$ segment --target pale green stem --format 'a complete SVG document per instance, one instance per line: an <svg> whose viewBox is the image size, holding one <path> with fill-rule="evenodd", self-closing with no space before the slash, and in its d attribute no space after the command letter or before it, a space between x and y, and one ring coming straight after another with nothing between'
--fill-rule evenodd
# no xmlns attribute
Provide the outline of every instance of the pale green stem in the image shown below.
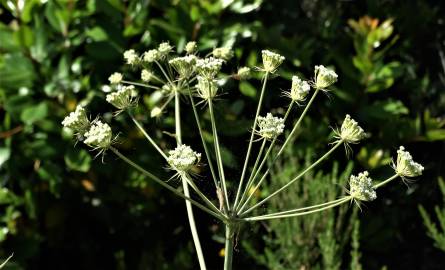
<svg viewBox="0 0 445 270"><path fill-rule="evenodd" d="M224 194L224 200L226 204L227 210L228 211L230 210L230 206L228 200L228 196L225 178L224 170L222 162L222 157L220 149L219 141L217 132L216 123L214 116L212 101L210 98L208 101L209 110L211 119L212 130L214 142L214 146L215 150L218 169Z"/></svg>
<svg viewBox="0 0 445 270"><path fill-rule="evenodd" d="M216 189L218 188L217 180L213 165L211 159L207 145L204 138L202 128L201 126L199 117L193 97L191 92L190 87L188 87L190 100L192 105L192 107L197 125L202 142L206 156L208 163Z"/></svg>
<svg viewBox="0 0 445 270"><path fill-rule="evenodd" d="M241 199L240 199L236 210L238 211L239 207L242 205L243 201L245 198L246 194L248 194L250 189L258 175L261 170L266 162L269 155L274 146L277 139L277 137L272 140L272 141L267 150L259 167L256 171L257 172L252 171L252 173L246 185L246 187L242 193ZM291 102L285 114L284 119L285 123L288 117L288 116L292 109L294 102ZM254 174L252 178L252 176L253 172Z"/></svg>
<svg viewBox="0 0 445 270"><path fill-rule="evenodd" d="M148 88L159 90L160 88L160 87L149 85L141 83L134 82L123 80L122 79L122 83L124 83L132 85L139 86L143 87Z"/></svg>
<svg viewBox="0 0 445 270"><path fill-rule="evenodd" d="M157 61L155 61L156 64L159 68L163 74L164 76L171 85L173 88L175 85L170 78L163 68L161 64Z"/></svg>
<svg viewBox="0 0 445 270"><path fill-rule="evenodd" d="M226 224L225 241L225 246L224 253L225 251L224 262L224 270L232 270L233 253L234 245L234 233L233 228L231 224Z"/></svg>
<svg viewBox="0 0 445 270"><path fill-rule="evenodd" d="M0 269L4 267L4 265L5 267L7 263L13 256L13 254L12 254L0 265Z"/></svg>
<svg viewBox="0 0 445 270"><path fill-rule="evenodd" d="M314 93L303 111L293 128L291 132L286 139L284 143L281 147L277 154L269 165L268 168L263 175L254 191L256 191L259 187L264 179L266 178L272 167L278 159L298 128L302 121L302 120L307 113L309 108L312 104L315 99L316 96L320 89L316 89ZM255 192L252 192L238 212L238 215L242 210L245 206L246 206L248 202L252 197L254 193ZM288 113L291 110L288 110L287 115Z"/></svg>
<svg viewBox="0 0 445 270"><path fill-rule="evenodd" d="M129 111L128 113L132 120L136 125L138 128L143 134L146 138L152 145L162 156L165 160L167 160L167 156L165 154L156 143L148 134L139 122L135 118Z"/></svg>
<svg viewBox="0 0 445 270"><path fill-rule="evenodd" d="M248 221L257 221L274 219L285 218L300 216L311 214L327 210L328 209L338 206L346 202L351 200L350 196L344 198L336 203L320 208L314 210L296 213L279 215L269 216L257 216L248 218L244 218L241 220Z"/></svg>
<svg viewBox="0 0 445 270"><path fill-rule="evenodd" d="M193 209L191 203L188 201L186 201L186 208L188 216L189 223L198 259L199 264L201 270L205 270L206 268L203 252L201 246L199 237L196 225L194 218ZM175 127L177 144L182 145L181 123L180 112L180 106L179 93L175 88ZM182 182L185 196L190 197L190 193L186 179L182 179Z"/></svg>
<svg viewBox="0 0 445 270"><path fill-rule="evenodd" d="M396 174L387 179L373 186L374 189L376 189L386 184L399 177L399 176L400 175Z"/></svg>
<svg viewBox="0 0 445 270"><path fill-rule="evenodd" d="M315 167L325 159L336 149L342 144L343 144L343 140L339 140L332 148L315 162L294 178L289 182L271 194L267 197L250 208L240 215L244 215L250 212L256 208L263 204L270 199L287 188L302 177L303 176L309 171L313 169ZM253 192L255 192L264 180L266 174L265 174L255 188ZM244 205L240 210L239 212L241 212ZM248 202L248 200L245 201Z"/></svg>
<svg viewBox="0 0 445 270"><path fill-rule="evenodd" d="M258 169L259 170L261 170L261 168L258 168L258 165L260 162L267 140L268 139L264 138L261 146L259 151L257 155L257 158L255 162L248 180L246 187L249 187L249 184L254 175L255 172L257 172L257 167ZM241 198L242 200L242 197Z"/></svg>
<svg viewBox="0 0 445 270"><path fill-rule="evenodd" d="M109 149L114 152L117 156L144 175L151 179L165 188L172 192L176 195L186 200L191 202L191 203L205 212L220 220L225 222L226 218L223 216L219 214L212 211L203 205L199 203L187 196L186 196L179 191L177 190L160 179L153 174L144 169L121 153L115 148L114 147L110 147Z"/></svg>
<svg viewBox="0 0 445 270"><path fill-rule="evenodd" d="M198 195L211 209L217 213L221 213L219 209L212 203L196 185L187 173L180 173L181 179L186 180L186 181L193 189Z"/></svg>
<svg viewBox="0 0 445 270"><path fill-rule="evenodd" d="M265 216L273 216L287 214L300 212L308 210L326 206L329 205L334 204L345 199L343 198L345 197L324 203L319 204L306 207L298 208L290 210L277 212L275 213L267 214L261 216L267 217Z"/></svg>
<svg viewBox="0 0 445 270"><path fill-rule="evenodd" d="M237 191L235 200L234 204L234 208L236 208L239 200L244 179L247 168L251 150L254 136L257 123L257 121L261 108L265 91L267 83L269 73L267 71L264 76L264 79L262 87L258 104L255 116L253 125L252 126L251 134L248 147L244 164L239 184Z"/></svg>

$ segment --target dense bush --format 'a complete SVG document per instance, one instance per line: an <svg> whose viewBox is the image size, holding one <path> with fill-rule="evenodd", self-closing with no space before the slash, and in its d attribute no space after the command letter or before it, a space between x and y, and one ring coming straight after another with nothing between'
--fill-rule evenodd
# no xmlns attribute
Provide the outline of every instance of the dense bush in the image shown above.
<svg viewBox="0 0 445 270"><path fill-rule="evenodd" d="M2 0L0 31L0 105L2 120L0 131L0 259L14 252L12 265L19 269L147 269L194 269L196 263L181 200L173 198L111 158L105 158L105 164L91 161L95 156L85 148L72 148L69 134L62 131L60 124L64 115L79 103L88 104L95 114L105 112L102 87L110 74L122 65L122 51L131 48L145 50L161 41L170 40L182 50L187 40L196 40L201 50L210 50L218 45L234 46L236 59L257 66L260 49L276 48L290 60L279 75L287 80L293 75L289 70L298 70L303 74L310 74L315 64L326 63L335 67L343 76L332 93L336 98L323 100L324 104L310 111L304 129L293 147L313 145L318 149L325 148L326 126L343 118L346 112L353 113L372 135L365 144L354 149L354 164L383 176L387 173L383 166L390 162L390 153L382 150L397 144L407 145L426 167L425 176L406 188L391 188L381 193L379 201L366 205L360 218L361 259L364 269L377 269L384 265L397 269L437 269L444 264L443 255L427 236L417 209L419 203L428 211L442 200L436 178L443 173L444 161L445 61L444 4L431 1L360 1L260 1L138 1L90 0L24 1ZM230 125L221 126L226 165L236 164L239 149L247 138L246 119L254 113L247 100L256 98L259 81L232 84L217 109L217 116ZM153 166L152 171L164 172L152 150L143 146L141 136L124 116L120 121L121 129L135 138L121 147L131 150L134 159ZM197 216L211 226L203 228L210 267L220 265L218 253L222 249L220 224L204 216ZM158 103L159 95L147 91L141 101L145 107L140 116L150 121L148 113ZM255 264L239 244L243 265ZM249 246L260 251L267 239L257 238ZM278 107L279 99L265 99L266 106ZM168 117L160 125L171 129L175 123ZM196 134L184 132L189 140L200 140ZM338 162L345 165L347 161L343 155L337 155ZM286 80L281 80L282 90L288 87ZM236 70L223 70L229 75Z"/></svg>

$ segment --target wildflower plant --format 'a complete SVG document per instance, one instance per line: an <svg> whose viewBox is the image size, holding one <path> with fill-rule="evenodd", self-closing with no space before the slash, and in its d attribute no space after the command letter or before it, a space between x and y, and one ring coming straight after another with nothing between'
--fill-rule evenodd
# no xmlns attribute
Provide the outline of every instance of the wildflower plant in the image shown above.
<svg viewBox="0 0 445 270"><path fill-rule="evenodd" d="M106 100L121 112L126 112L151 145L164 159L167 166L182 183L182 191L177 190L168 179L163 180L128 158L116 148L112 130L109 124L98 120L90 122L83 107L79 107L64 119L62 124L81 136L84 143L102 153L109 150L144 175L185 200L189 222L200 268L207 269L194 218L193 206L220 220L225 226L225 250L224 269L232 269L233 252L235 235L241 224L245 223L303 216L333 208L351 201L364 202L376 199L376 189L394 180L399 176L403 178L422 175L423 167L412 160L412 156L401 147L399 151L394 175L377 184L373 184L368 172L364 172L350 178L348 195L334 200L301 208L290 208L262 215L254 214L253 210L263 205L278 194L286 191L291 185L328 158L340 145L356 144L366 138L366 134L356 121L347 114L340 130L336 131L331 148L314 162L263 199L253 203L252 197L270 175L270 171L294 137L309 109L320 91L327 91L338 80L338 75L332 70L321 65L315 67L315 76L312 82L305 81L297 77L293 77L289 93L284 95L291 98L284 116L275 116L268 112L263 114L262 107L270 79L278 74L278 69L285 59L281 54L266 50L261 52L263 66L257 70L262 74L262 85L256 110L250 130L250 137L239 180L233 181L231 186L235 186L235 190L229 193L218 131L214 110L214 103L220 89L221 67L234 56L231 48L218 48L203 58L198 55L196 42L188 42L185 48L185 55L173 55L173 46L166 42L141 54L133 50L125 51L123 55L124 61L140 74L141 82L127 81L125 74L115 73L110 76L113 91L107 95ZM168 104L173 103L174 111L176 145L169 146L169 151L160 146L133 115L133 108L137 106L136 87L140 87L162 91L166 103L151 110L151 117L162 117L163 113L168 113ZM185 105L192 108L204 151L203 155L194 151L194 147L183 143L182 134L181 107ZM203 192L194 178L193 168L202 164L209 168L214 188L214 195ZM201 110L207 110L210 117L213 152L204 138ZM248 67L243 67L232 77L236 79L250 79L252 70ZM288 118L293 114L294 104L299 104L302 111L294 125ZM192 190L200 199L191 196ZM200 181L199 185L207 183L211 181ZM305 105L305 100L311 93L311 96ZM204 108L198 107L198 103L204 104ZM257 158L251 161L253 155Z"/></svg>

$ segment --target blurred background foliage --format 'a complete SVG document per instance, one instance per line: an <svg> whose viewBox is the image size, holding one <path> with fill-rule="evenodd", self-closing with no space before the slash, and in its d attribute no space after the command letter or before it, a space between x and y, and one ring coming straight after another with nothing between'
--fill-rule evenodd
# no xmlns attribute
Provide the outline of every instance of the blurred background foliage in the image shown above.
<svg viewBox="0 0 445 270"><path fill-rule="evenodd" d="M308 115L293 147L307 152L289 150L292 155L280 164L271 181L257 197L266 196L269 189L307 161L315 158L326 149L330 130L349 112L372 136L364 143L354 147L354 156L349 161L342 152L335 155L336 163L325 164L313 173L317 184L295 186L295 196L273 202L267 207L282 207L283 200L303 205L335 196L342 192L340 186L353 164L353 173L365 168L381 179L391 173L388 167L397 147L402 144L426 167L425 174L407 188L401 183L379 190L378 201L364 205L363 212L329 213L325 216L314 216L307 220L287 220L285 228L276 223L254 225L244 229L245 241L237 246L235 269L361 269L381 269L438 269L445 264L444 255L428 236L417 206L423 204L423 217L431 217L428 224L439 224L433 208L443 202L437 178L444 175L445 139L445 4L439 1L406 1L386 0L351 1L305 0L301 1L225 0L221 1L111 0L0 0L0 259L15 254L7 269L197 269L182 201L171 196L109 155L103 164L84 146L73 147L70 134L61 129L60 121L79 103L88 104L92 115L102 112L109 121L111 108L103 99L103 89L111 72L123 70L122 51L133 48L141 52L168 39L180 52L188 40L196 40L204 53L218 46L233 46L236 55L224 69L227 74L234 73L239 65L259 66L260 50L266 48L278 51L287 59L266 98L264 107L280 112L286 103L277 93L290 87L289 78L296 73L310 80L314 65L322 64L334 67L341 78L329 96L319 97ZM246 82L228 81L224 86L225 94L217 107L226 165L232 167L233 179L246 144L248 121L253 114L259 79ZM121 146L136 160L153 171L166 175L161 161L123 115L112 125L127 138ZM221 224L196 210L203 244L210 270L221 266L223 249ZM142 93L143 106L138 116L166 148L171 141L159 131L172 129L171 115L165 114L159 122L149 117L149 110L157 104L160 95L146 91ZM187 140L199 146L199 139L192 125L184 131ZM319 194L304 195L308 187L320 188Z"/></svg>

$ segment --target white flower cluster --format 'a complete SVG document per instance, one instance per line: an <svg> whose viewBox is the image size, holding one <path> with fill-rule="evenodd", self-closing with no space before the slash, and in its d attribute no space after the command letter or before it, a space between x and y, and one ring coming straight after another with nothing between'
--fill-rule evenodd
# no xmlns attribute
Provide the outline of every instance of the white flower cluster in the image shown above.
<svg viewBox="0 0 445 270"><path fill-rule="evenodd" d="M84 134L85 138L84 143L93 147L98 148L107 149L110 147L112 140L112 131L109 125L98 120L93 122L89 130Z"/></svg>
<svg viewBox="0 0 445 270"><path fill-rule="evenodd" d="M121 73L117 72L116 72L112 74L111 74L108 79L111 85L112 84L119 84L123 79L123 75Z"/></svg>
<svg viewBox="0 0 445 270"><path fill-rule="evenodd" d="M233 53L232 48L228 47L221 47L219 48L215 48L212 53L214 57L219 58L224 60L228 60L232 58L234 55L234 51Z"/></svg>
<svg viewBox="0 0 445 270"><path fill-rule="evenodd" d="M201 154L194 151L188 146L183 144L178 146L173 150L169 150L169 155L167 159L167 161L171 167L179 172L186 172L192 168L194 166L199 163L199 162L201 158Z"/></svg>
<svg viewBox="0 0 445 270"><path fill-rule="evenodd" d="M188 78L194 73L195 65L197 60L196 56L192 55L188 55L183 57L178 57L171 59L168 63L177 71L181 78Z"/></svg>
<svg viewBox="0 0 445 270"><path fill-rule="evenodd" d="M159 52L161 58L165 58L172 50L173 48L168 42L164 42L160 44L159 44L158 48L158 52Z"/></svg>
<svg viewBox="0 0 445 270"><path fill-rule="evenodd" d="M210 58L198 59L196 62L196 67L199 74L204 77L211 79L215 77L220 70L222 65L224 61L213 57L208 57Z"/></svg>
<svg viewBox="0 0 445 270"><path fill-rule="evenodd" d="M395 169L397 174L402 177L414 177L422 175L424 168L422 165L414 161L410 153L406 151L404 147L400 146L399 150L397 152L398 156L397 159L397 163Z"/></svg>
<svg viewBox="0 0 445 270"><path fill-rule="evenodd" d="M146 51L143 56L143 60L146 62L151 63L156 61L160 59L161 57L161 55L159 51L155 49L151 49L151 50Z"/></svg>
<svg viewBox="0 0 445 270"><path fill-rule="evenodd" d="M283 118L275 117L270 113L266 113L268 114L264 117L260 116L258 118L258 125L259 129L258 134L262 137L266 139L273 139L283 133L285 125L284 124L284 120Z"/></svg>
<svg viewBox="0 0 445 270"><path fill-rule="evenodd" d="M185 50L187 54L191 54L195 52L197 49L197 43L195 41L191 41L187 43L185 47Z"/></svg>
<svg viewBox="0 0 445 270"><path fill-rule="evenodd" d="M128 86L122 86L115 92L109 93L106 97L106 101L108 102L117 108L121 110L124 110L128 108L134 104L134 101L132 93L135 89L136 88L132 85Z"/></svg>
<svg viewBox="0 0 445 270"><path fill-rule="evenodd" d="M355 120L351 118L349 114L347 114L342 124L341 129L337 137L342 140L346 143L357 143L361 140L367 137L367 135L365 132L358 124Z"/></svg>
<svg viewBox="0 0 445 270"><path fill-rule="evenodd" d="M315 88L318 89L324 89L330 86L336 82L338 78L338 75L332 70L327 68L322 65L317 65L319 66L315 66Z"/></svg>
<svg viewBox="0 0 445 270"><path fill-rule="evenodd" d="M127 64L134 65L138 63L139 61L139 57L135 51L136 50L131 49L130 50L126 50L123 55L124 59L126 60Z"/></svg>
<svg viewBox="0 0 445 270"><path fill-rule="evenodd" d="M285 57L278 54L270 51L268 50L262 50L262 58L264 71L272 73L274 73L276 70L282 63L285 59Z"/></svg>
<svg viewBox="0 0 445 270"><path fill-rule="evenodd" d="M236 75L237 77L237 79L241 80L245 80L250 78L251 76L251 69L248 67L242 67L240 68L239 68Z"/></svg>
<svg viewBox="0 0 445 270"><path fill-rule="evenodd" d="M292 99L291 100L297 103L304 101L310 91L310 86L308 82L302 80L297 76L292 76L292 83L290 92L285 95Z"/></svg>
<svg viewBox="0 0 445 270"><path fill-rule="evenodd" d="M141 72L141 77L142 81L147 82L151 81L151 80L153 77L153 73L150 71L146 69L143 69Z"/></svg>
<svg viewBox="0 0 445 270"><path fill-rule="evenodd" d="M86 132L90 125L90 121L89 121L84 108L82 106L78 105L75 111L70 113L68 116L66 116L62 122L63 126L71 129L76 133L83 135Z"/></svg>
<svg viewBox="0 0 445 270"><path fill-rule="evenodd" d="M218 87L215 80L200 76L197 76L197 81L198 81L196 85L197 92L199 96L200 97L205 100L209 100L214 98L215 97L217 93Z"/></svg>
<svg viewBox="0 0 445 270"><path fill-rule="evenodd" d="M377 197L375 189L374 189L372 184L372 180L369 176L369 173L366 171L363 172L358 174L358 176L351 175L349 182L350 188L349 193L352 198L355 199L363 201L371 201L376 199Z"/></svg>

